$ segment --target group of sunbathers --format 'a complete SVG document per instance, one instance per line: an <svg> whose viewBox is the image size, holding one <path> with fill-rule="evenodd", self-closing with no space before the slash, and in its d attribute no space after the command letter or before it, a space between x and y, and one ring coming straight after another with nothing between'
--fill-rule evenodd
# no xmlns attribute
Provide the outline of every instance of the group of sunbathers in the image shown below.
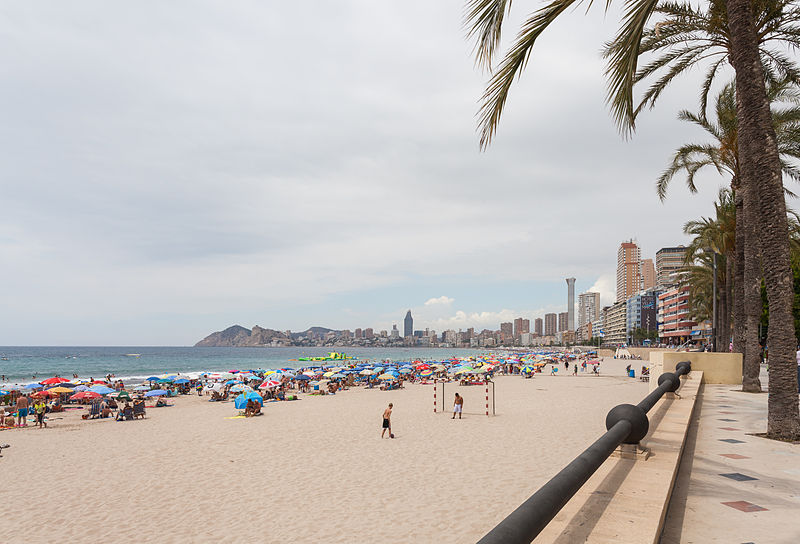
<svg viewBox="0 0 800 544"><path fill-rule="evenodd" d="M262 414L261 409L261 404L257 401L250 398L247 402L244 413L244 417L250 417L260 415Z"/></svg>

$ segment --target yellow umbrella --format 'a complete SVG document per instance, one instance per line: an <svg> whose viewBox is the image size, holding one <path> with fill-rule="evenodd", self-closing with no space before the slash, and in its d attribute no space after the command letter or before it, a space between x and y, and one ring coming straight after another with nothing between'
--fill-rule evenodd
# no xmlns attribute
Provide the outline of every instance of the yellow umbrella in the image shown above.
<svg viewBox="0 0 800 544"><path fill-rule="evenodd" d="M57 387L49 389L48 391L54 393L70 393L74 392L73 389L61 386L57 386Z"/></svg>

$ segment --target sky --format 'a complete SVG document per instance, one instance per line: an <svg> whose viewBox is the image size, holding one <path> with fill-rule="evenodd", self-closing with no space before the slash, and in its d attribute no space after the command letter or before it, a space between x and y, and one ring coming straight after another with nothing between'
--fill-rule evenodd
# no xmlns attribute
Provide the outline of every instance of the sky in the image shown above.
<svg viewBox="0 0 800 544"><path fill-rule="evenodd" d="M606 107L601 46L615 32L619 13L595 8L568 13L543 36L522 78L514 86L493 144L480 151L475 119L487 74L476 65L463 25L464 0L296 2L148 1L123 3L79 0L5 3L0 9L0 99L5 108L0 132L0 345L191 345L212 332L236 324L298 331L309 327L390 329L411 308L417 329L499 328L500 321L566 310L566 277L577 277L576 293L598 289L605 304L613 301L617 247L623 240L636 239L648 259L661 247L685 243L683 223L712 213L717 189L727 181L713 174L700 179L701 193L690 195L681 179L675 180L664 203L656 197L655 182L676 147L703 135L675 117L680 108L696 109L699 72L680 80L664 94L655 109L642 115L633 138L621 138ZM536 2L514 4L505 35L507 43Z"/></svg>

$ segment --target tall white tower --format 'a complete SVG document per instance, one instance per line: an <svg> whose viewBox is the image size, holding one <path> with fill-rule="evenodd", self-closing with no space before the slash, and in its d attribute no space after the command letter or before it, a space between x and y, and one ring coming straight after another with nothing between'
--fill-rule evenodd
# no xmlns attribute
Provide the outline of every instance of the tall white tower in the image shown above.
<svg viewBox="0 0 800 544"><path fill-rule="evenodd" d="M575 330L574 308L575 304L575 289L574 289L576 278L567 278L566 282L568 286L568 306L567 310L568 316L568 330L574 332Z"/></svg>

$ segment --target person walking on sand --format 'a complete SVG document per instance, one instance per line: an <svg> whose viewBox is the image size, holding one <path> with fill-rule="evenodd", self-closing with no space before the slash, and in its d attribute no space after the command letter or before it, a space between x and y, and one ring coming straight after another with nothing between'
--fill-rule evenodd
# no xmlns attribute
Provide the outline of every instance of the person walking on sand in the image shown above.
<svg viewBox="0 0 800 544"><path fill-rule="evenodd" d="M460 420L461 419L463 408L463 398L457 393L455 393L455 396L453 412L453 417L450 419L455 419L457 413Z"/></svg>
<svg viewBox="0 0 800 544"><path fill-rule="evenodd" d="M393 403L389 403L388 408L384 411L383 415L383 419L382 430L381 438L383 438L387 430L389 431L389 437L392 438L394 437L391 430L391 416L393 407Z"/></svg>

